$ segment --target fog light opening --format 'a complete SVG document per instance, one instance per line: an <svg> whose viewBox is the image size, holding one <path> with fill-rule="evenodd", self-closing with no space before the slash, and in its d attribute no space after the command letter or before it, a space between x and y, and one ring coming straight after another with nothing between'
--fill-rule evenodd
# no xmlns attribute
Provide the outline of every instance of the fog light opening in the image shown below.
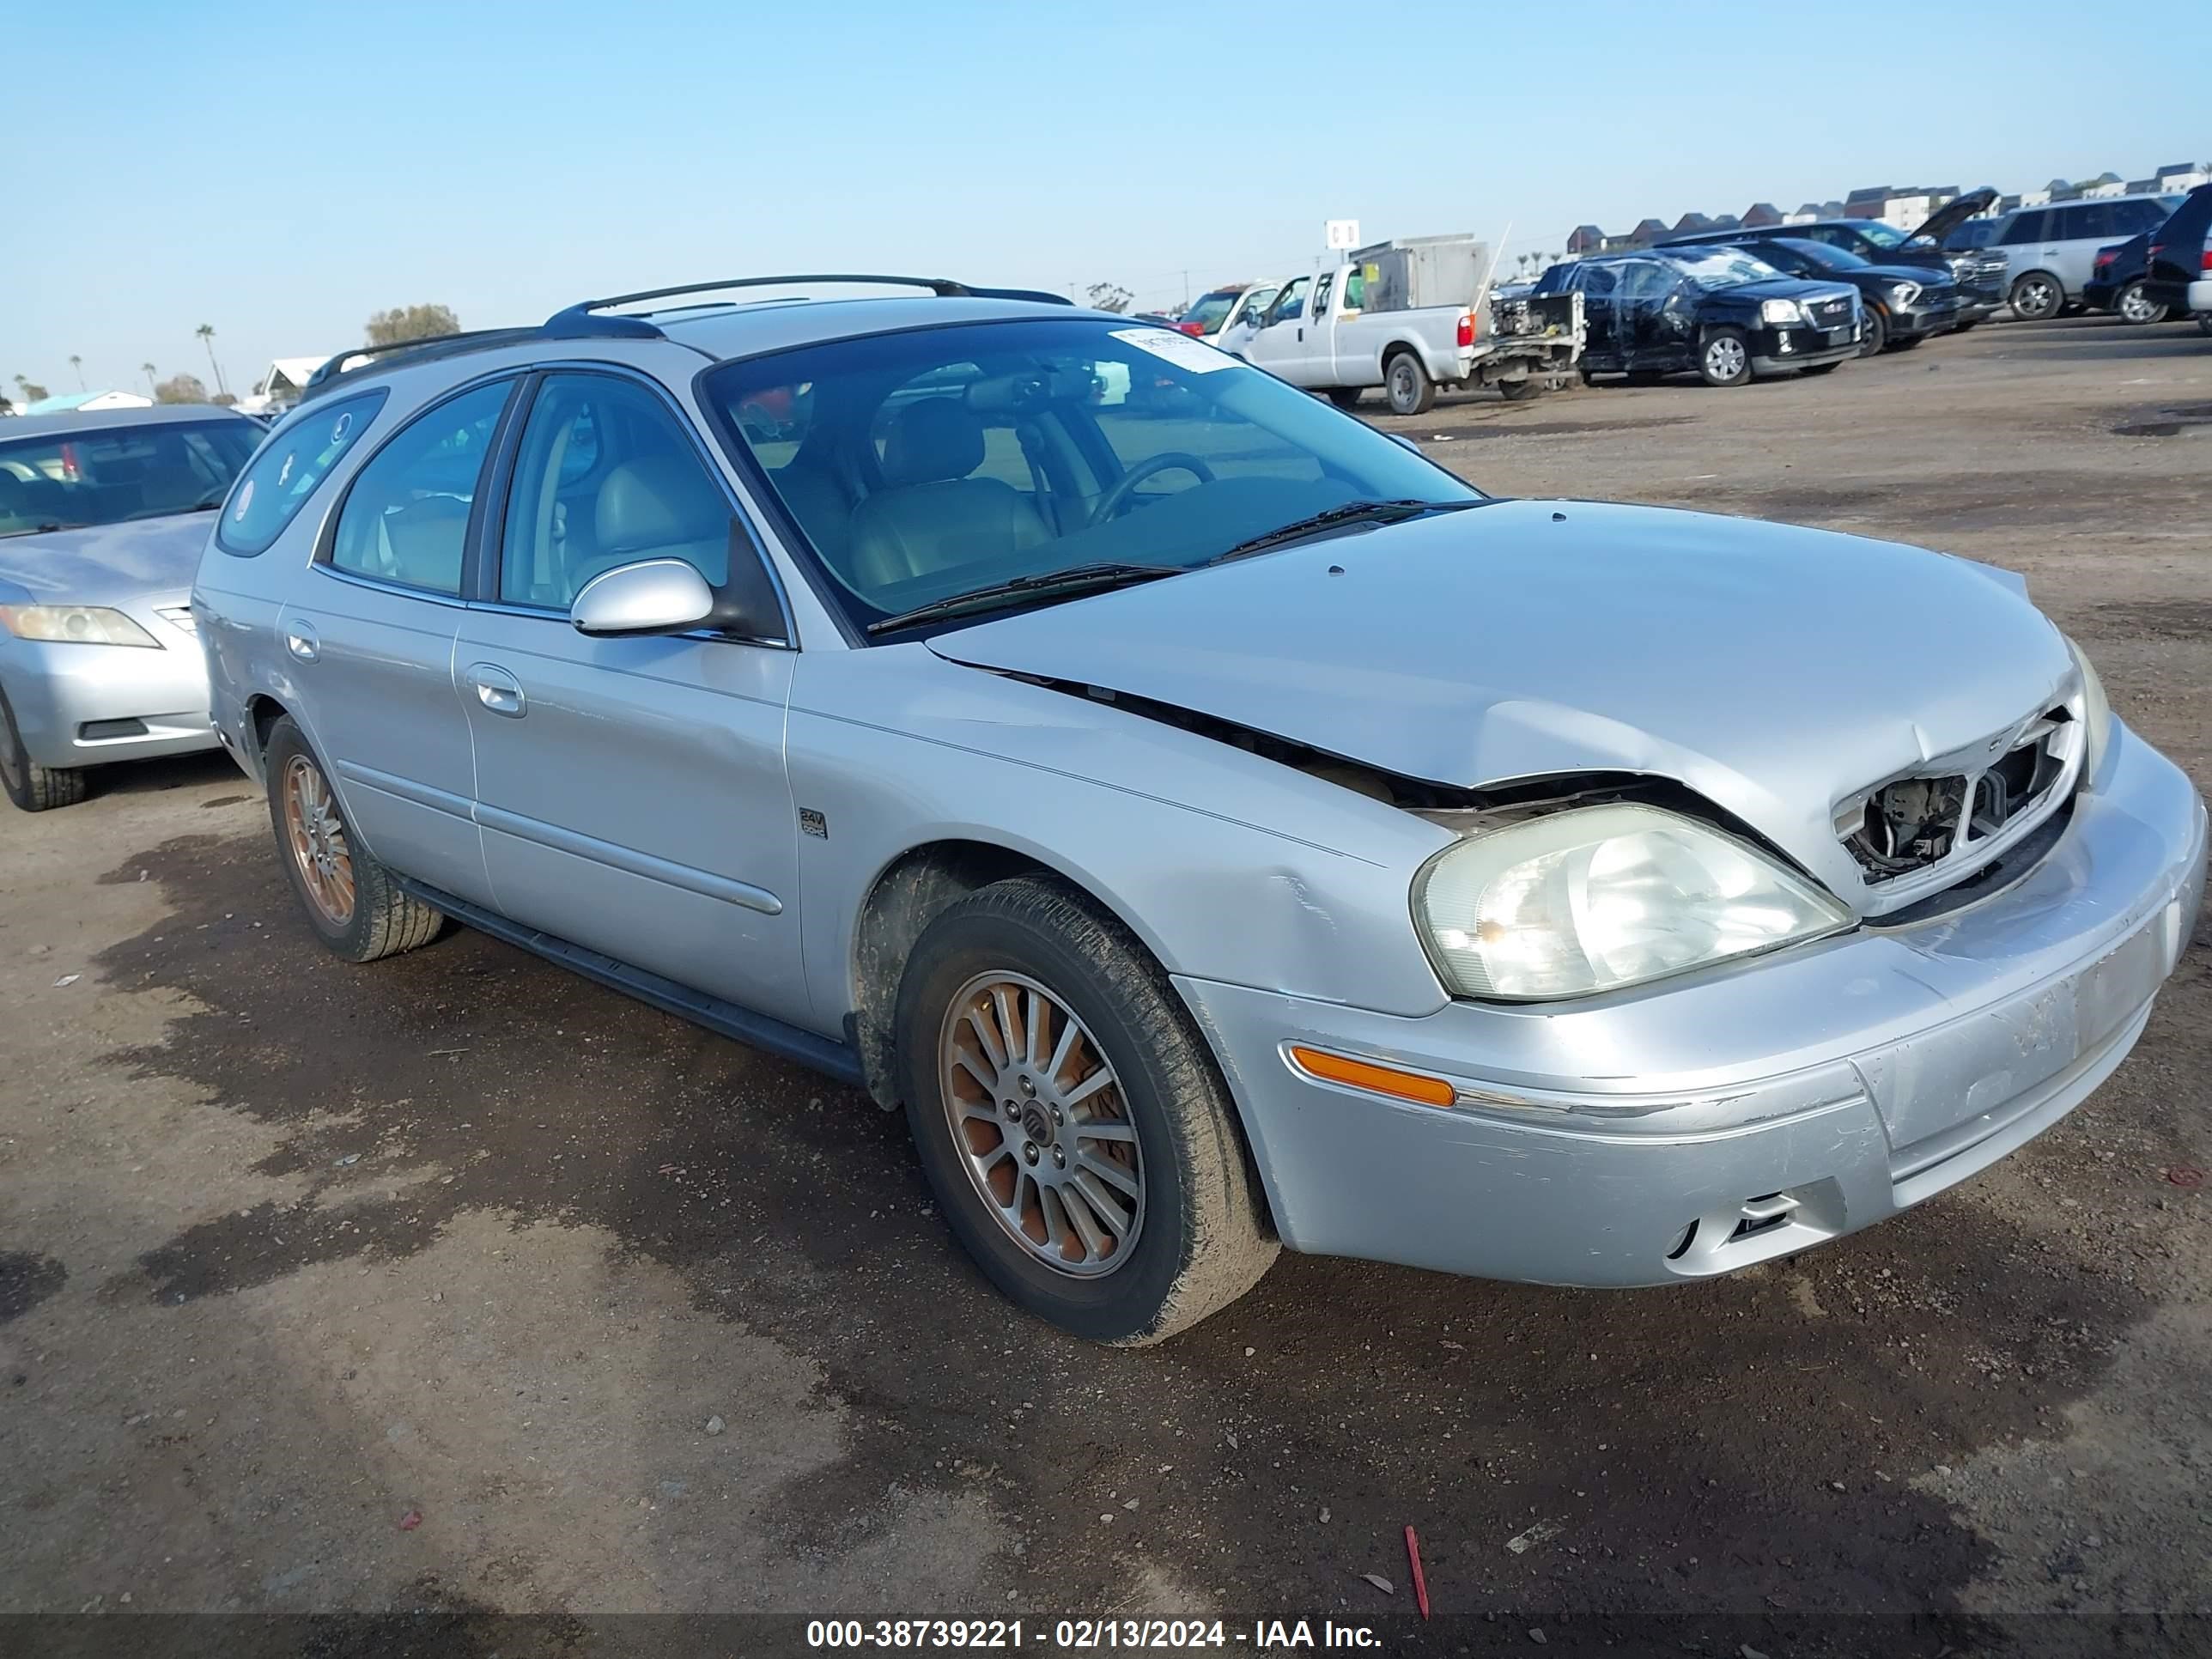
<svg viewBox="0 0 2212 1659"><path fill-rule="evenodd" d="M1667 1253L1666 1260L1674 1261L1681 1258L1688 1252L1695 1240L1700 1224L1698 1220L1693 1219L1687 1226L1674 1247Z"/></svg>

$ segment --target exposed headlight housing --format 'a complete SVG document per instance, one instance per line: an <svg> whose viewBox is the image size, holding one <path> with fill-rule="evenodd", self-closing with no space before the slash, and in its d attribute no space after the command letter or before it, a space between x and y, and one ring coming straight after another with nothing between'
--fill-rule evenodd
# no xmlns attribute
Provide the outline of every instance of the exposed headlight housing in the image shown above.
<svg viewBox="0 0 2212 1659"><path fill-rule="evenodd" d="M1922 285L1908 281L1901 281L1892 285L1888 291L1892 302L1898 307L1909 307L1915 303L1922 293Z"/></svg>
<svg viewBox="0 0 2212 1659"><path fill-rule="evenodd" d="M2085 728L2084 751L2080 775L2083 787L2091 785L2110 743L2112 719L2107 697L2100 678L2081 647L2068 636L2065 641L2078 670L2082 686L2083 722Z"/></svg>
<svg viewBox="0 0 2212 1659"><path fill-rule="evenodd" d="M1457 995L1486 1000L1536 1000L1571 998L1632 986L1841 930L1853 920L1839 902L1752 847L1690 817L1650 806L1614 804L1564 810L1470 836L1431 858L1415 878L1414 914L1441 975Z"/></svg>
<svg viewBox="0 0 2212 1659"><path fill-rule="evenodd" d="M1785 325L1802 323L1805 319L1804 313L1797 301L1788 299L1769 299L1762 301L1760 310L1761 321L1767 324Z"/></svg>
<svg viewBox="0 0 2212 1659"><path fill-rule="evenodd" d="M50 642L88 643L158 648L158 641L124 612L106 607L52 605L0 605L0 623L18 638Z"/></svg>

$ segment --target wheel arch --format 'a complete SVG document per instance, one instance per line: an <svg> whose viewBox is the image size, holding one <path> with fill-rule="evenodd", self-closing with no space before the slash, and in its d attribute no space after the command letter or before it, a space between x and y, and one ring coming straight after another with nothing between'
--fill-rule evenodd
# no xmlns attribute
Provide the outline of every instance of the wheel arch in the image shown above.
<svg viewBox="0 0 2212 1659"><path fill-rule="evenodd" d="M869 1094L886 1110L897 1108L893 1025L897 994L907 957L925 929L947 906L986 885L1018 876L1038 876L1061 883L1115 919L1164 969L1158 941L1128 914L1099 890L1099 884L1035 850L971 836L946 836L914 844L889 860L873 876L854 915L848 958L852 1006L846 1017L849 1036L858 1052Z"/></svg>
<svg viewBox="0 0 2212 1659"><path fill-rule="evenodd" d="M1156 939L1089 880L1031 851L973 836L958 835L916 843L891 859L872 879L855 917L851 945L854 1008L847 1017L848 1036L859 1054L866 1091L884 1111L898 1110L904 1104L897 1082L895 1021L897 1000L907 957L929 923L956 901L996 882L1020 877L1039 878L1061 885L1125 928L1135 945L1167 975L1168 969ZM1206 1024L1178 991L1173 995L1228 1103L1235 1136L1268 1231L1279 1236L1271 1184L1259 1167L1257 1149L1238 1087Z"/></svg>

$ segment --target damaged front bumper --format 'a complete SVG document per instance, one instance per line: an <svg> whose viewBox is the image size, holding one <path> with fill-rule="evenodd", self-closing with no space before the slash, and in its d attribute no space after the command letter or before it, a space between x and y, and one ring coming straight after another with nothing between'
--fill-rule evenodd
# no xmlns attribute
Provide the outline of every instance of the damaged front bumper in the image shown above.
<svg viewBox="0 0 2212 1659"><path fill-rule="evenodd" d="M1984 901L1913 926L1857 932L1641 990L1550 1006L1455 1003L1426 1018L1399 1018L1188 977L1176 981L1212 1040L1238 1102L1279 1233L1291 1248L1503 1279L1604 1286L1653 1285L1729 1271L1864 1227L1944 1189L2033 1139L2087 1097L2126 1057L2191 933L2205 885L2206 809L2179 769L2115 721L2112 750L2057 845L2028 876ZM1316 1078L1288 1057L1294 1044L1447 1080L1456 1093L1448 1108L1404 1103Z"/></svg>

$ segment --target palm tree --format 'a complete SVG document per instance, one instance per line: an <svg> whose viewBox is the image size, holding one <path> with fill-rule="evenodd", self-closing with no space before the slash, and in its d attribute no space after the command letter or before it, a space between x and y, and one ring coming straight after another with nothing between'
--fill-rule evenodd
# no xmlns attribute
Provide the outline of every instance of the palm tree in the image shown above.
<svg viewBox="0 0 2212 1659"><path fill-rule="evenodd" d="M72 353L68 359L79 381L81 392L86 389L82 372L82 356Z"/></svg>
<svg viewBox="0 0 2212 1659"><path fill-rule="evenodd" d="M158 386L155 380L156 371L155 365L149 362L141 364L142 370L149 380L149 389L158 394Z"/></svg>
<svg viewBox="0 0 2212 1659"><path fill-rule="evenodd" d="M212 325L204 323L196 329L195 333L205 343L212 370L217 383L218 392L228 394L221 369L213 352L212 343L216 331Z"/></svg>

